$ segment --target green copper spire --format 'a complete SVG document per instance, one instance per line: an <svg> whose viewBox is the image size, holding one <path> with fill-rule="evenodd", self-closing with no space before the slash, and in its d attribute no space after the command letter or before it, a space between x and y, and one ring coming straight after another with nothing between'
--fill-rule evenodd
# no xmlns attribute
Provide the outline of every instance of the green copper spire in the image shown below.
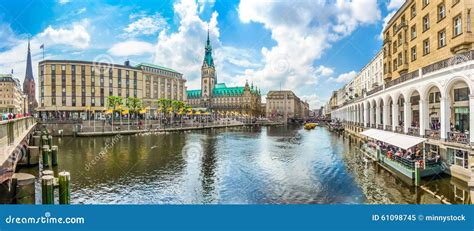
<svg viewBox="0 0 474 231"><path fill-rule="evenodd" d="M207 40L205 48L205 51L204 64L207 64L207 66L212 67L214 67L213 59L212 54L212 47L210 41L209 33L209 29L208 28Z"/></svg>

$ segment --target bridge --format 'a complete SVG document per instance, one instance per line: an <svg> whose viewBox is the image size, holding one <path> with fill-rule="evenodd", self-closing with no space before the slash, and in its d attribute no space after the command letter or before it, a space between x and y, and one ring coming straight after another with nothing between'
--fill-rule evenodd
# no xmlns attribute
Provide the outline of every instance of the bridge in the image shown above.
<svg viewBox="0 0 474 231"><path fill-rule="evenodd" d="M17 163L22 159L26 158L29 142L36 125L36 119L32 117L22 117L24 118L15 119L4 121L0 121L0 184L8 180L12 177L15 172Z"/></svg>

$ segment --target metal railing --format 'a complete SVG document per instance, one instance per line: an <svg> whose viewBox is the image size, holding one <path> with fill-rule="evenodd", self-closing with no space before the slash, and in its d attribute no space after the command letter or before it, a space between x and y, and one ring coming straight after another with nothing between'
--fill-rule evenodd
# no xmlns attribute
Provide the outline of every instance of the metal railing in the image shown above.
<svg viewBox="0 0 474 231"><path fill-rule="evenodd" d="M390 81L385 84L385 87L388 88L399 84L412 79L419 77L419 73L418 70L415 70L415 71L405 74L396 79Z"/></svg>
<svg viewBox="0 0 474 231"><path fill-rule="evenodd" d="M465 62L469 61L474 60L474 51L466 51L468 52L461 53L454 56L450 58L439 61L422 68L422 71L423 75L429 73L456 65Z"/></svg>
<svg viewBox="0 0 474 231"><path fill-rule="evenodd" d="M377 127L377 129L383 130L383 125L382 124L378 124Z"/></svg>
<svg viewBox="0 0 474 231"><path fill-rule="evenodd" d="M403 135L404 131L404 127L402 126L396 126L395 128L395 132L400 133L402 133Z"/></svg>
<svg viewBox="0 0 474 231"><path fill-rule="evenodd" d="M440 135L440 130L436 130L426 129L425 132L425 138L433 139L438 140L441 138Z"/></svg>
<svg viewBox="0 0 474 231"><path fill-rule="evenodd" d="M385 125L385 130L388 131L393 131L393 129L392 125Z"/></svg>
<svg viewBox="0 0 474 231"><path fill-rule="evenodd" d="M469 134L464 133L460 132L448 132L448 141L463 144L469 144L470 137Z"/></svg>
<svg viewBox="0 0 474 231"><path fill-rule="evenodd" d="M398 156L394 154L393 153L390 159L391 160L399 163L403 166L411 170L414 170L415 168L415 163L419 161L421 159L416 160L408 159L404 157ZM427 160L425 164L426 169L442 164L438 161L433 161ZM382 151L381 153L386 156L388 157L387 155L387 151Z"/></svg>
<svg viewBox="0 0 474 231"><path fill-rule="evenodd" d="M381 85L371 90L366 93L367 96L371 95L379 91L383 90L384 86L383 88L383 85Z"/></svg>
<svg viewBox="0 0 474 231"><path fill-rule="evenodd" d="M408 134L414 136L420 136L420 129L417 127L408 127Z"/></svg>

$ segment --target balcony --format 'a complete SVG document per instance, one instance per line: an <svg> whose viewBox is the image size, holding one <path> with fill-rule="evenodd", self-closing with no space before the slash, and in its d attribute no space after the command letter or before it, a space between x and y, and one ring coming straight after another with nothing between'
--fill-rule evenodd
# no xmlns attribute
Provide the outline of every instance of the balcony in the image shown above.
<svg viewBox="0 0 474 231"><path fill-rule="evenodd" d="M469 61L474 60L474 51L470 51L459 54L458 54L450 58L442 60L422 68L422 71L423 75L436 71L465 62Z"/></svg>
<svg viewBox="0 0 474 231"><path fill-rule="evenodd" d="M403 64L399 66L398 71L400 73L407 72L409 67L408 68L408 63L403 63Z"/></svg>
<svg viewBox="0 0 474 231"><path fill-rule="evenodd" d="M383 90L383 85L376 87L369 91L368 91L366 95L368 96L380 91Z"/></svg>
<svg viewBox="0 0 474 231"><path fill-rule="evenodd" d="M409 127L408 130L408 135L416 136L420 136L420 129L417 127Z"/></svg>
<svg viewBox="0 0 474 231"><path fill-rule="evenodd" d="M441 131L437 130L426 129L425 132L425 138L437 140L441 139L440 138L440 132Z"/></svg>
<svg viewBox="0 0 474 231"><path fill-rule="evenodd" d="M392 78L392 73L385 73L384 76L384 80L386 81L390 81Z"/></svg>
<svg viewBox="0 0 474 231"><path fill-rule="evenodd" d="M404 134L404 126L396 126L395 128L395 132L399 133Z"/></svg>
<svg viewBox="0 0 474 231"><path fill-rule="evenodd" d="M412 79L419 77L419 73L418 70L416 70L410 73L405 74L396 79L390 81L386 83L386 88L388 88L399 84Z"/></svg>
<svg viewBox="0 0 474 231"><path fill-rule="evenodd" d="M449 142L453 142L461 144L469 144L469 134L464 133L460 132L448 132L448 140Z"/></svg>

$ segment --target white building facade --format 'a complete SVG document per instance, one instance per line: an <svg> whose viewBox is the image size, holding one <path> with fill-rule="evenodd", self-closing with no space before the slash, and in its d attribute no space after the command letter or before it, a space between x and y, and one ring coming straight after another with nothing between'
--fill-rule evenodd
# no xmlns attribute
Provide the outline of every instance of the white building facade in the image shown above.
<svg viewBox="0 0 474 231"><path fill-rule="evenodd" d="M474 144L474 135L470 135L471 127L474 123L474 50L463 54L457 55L452 58L434 63L401 77L395 81L389 82L376 91L370 92L363 98L359 98L331 112L331 118L340 120L348 124L354 124L366 128L374 128L428 138L428 142L433 142L446 150L445 159L451 167L451 173L461 177L466 176L465 180L468 181L470 176L469 163L474 163L474 159L470 153ZM449 155L450 152L457 153ZM465 150L460 152L456 150Z"/></svg>

